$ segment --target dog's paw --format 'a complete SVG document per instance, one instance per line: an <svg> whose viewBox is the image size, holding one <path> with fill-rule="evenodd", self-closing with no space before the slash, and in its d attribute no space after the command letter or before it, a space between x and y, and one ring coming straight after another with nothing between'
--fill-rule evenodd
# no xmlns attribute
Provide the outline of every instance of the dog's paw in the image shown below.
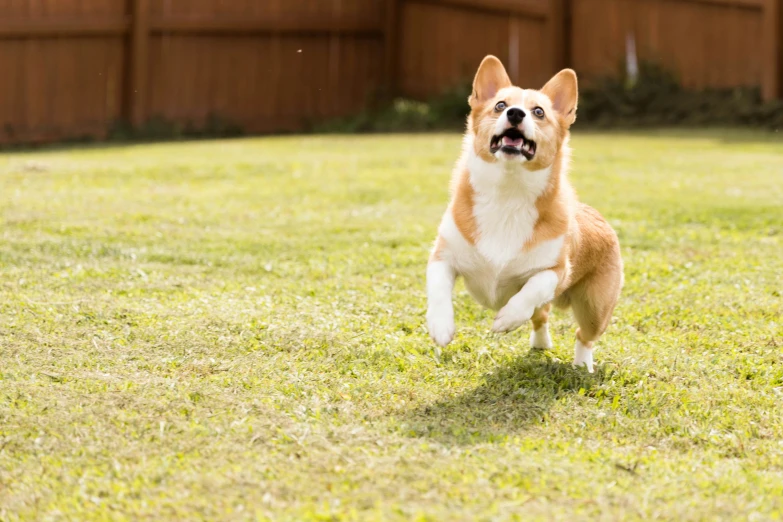
<svg viewBox="0 0 783 522"><path fill-rule="evenodd" d="M531 348L536 349L542 349L547 350L552 348L552 342L551 337L549 333L548 326L545 324L537 330L532 330L530 338L530 344Z"/></svg>
<svg viewBox="0 0 783 522"><path fill-rule="evenodd" d="M573 367L575 368L583 366L587 369L588 373L594 373L593 349L586 347L577 339L575 346Z"/></svg>
<svg viewBox="0 0 783 522"><path fill-rule="evenodd" d="M429 310L427 314L428 331L433 341L439 346L444 347L448 345L453 339L455 332L455 325L452 310Z"/></svg>
<svg viewBox="0 0 783 522"><path fill-rule="evenodd" d="M492 327L492 331L498 333L503 333L512 331L520 327L532 317L534 311L534 307L521 305L510 301L506 306L501 309L496 316Z"/></svg>

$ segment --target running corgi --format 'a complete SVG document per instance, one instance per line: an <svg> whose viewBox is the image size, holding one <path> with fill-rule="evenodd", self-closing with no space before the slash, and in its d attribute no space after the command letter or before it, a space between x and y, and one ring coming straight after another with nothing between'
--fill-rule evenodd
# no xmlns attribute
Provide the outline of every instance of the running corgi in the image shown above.
<svg viewBox="0 0 783 522"><path fill-rule="evenodd" d="M452 293L456 277L463 276L468 291L481 305L498 311L491 330L501 333L515 330L527 321L532 321L531 347L546 349L552 347L547 323L552 304L572 308L577 324L573 364L593 372L593 346L608 326L623 284L623 267L618 239L612 228L597 211L579 201L567 177L570 158L569 129L575 120L578 95L576 72L567 68L554 76L540 91L513 86L502 63L495 56L486 56L475 77L469 103L471 108L461 156L453 172L450 203L442 219L427 268L428 330L435 343L446 347L455 334Z"/></svg>

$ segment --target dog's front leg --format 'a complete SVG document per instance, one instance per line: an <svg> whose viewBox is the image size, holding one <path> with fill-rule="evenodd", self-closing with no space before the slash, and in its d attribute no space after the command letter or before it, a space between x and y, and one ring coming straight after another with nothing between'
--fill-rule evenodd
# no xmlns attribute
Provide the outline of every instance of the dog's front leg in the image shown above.
<svg viewBox="0 0 783 522"><path fill-rule="evenodd" d="M448 261L432 259L428 264L427 271L427 291L428 303L427 318L428 330L431 337L438 345L445 347L454 338L455 328L452 298L452 294L456 276L456 272Z"/></svg>
<svg viewBox="0 0 783 522"><path fill-rule="evenodd" d="M536 308L540 307L552 300L559 281L558 273L553 268L538 273L529 279L518 293L511 297L506 305L498 312L492 327L492 331L500 333L515 330L531 318Z"/></svg>

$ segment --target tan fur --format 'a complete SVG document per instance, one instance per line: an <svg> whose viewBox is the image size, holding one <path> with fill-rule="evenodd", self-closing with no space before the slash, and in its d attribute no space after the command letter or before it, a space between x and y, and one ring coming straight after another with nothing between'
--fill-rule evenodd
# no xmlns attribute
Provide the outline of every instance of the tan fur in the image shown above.
<svg viewBox="0 0 783 522"><path fill-rule="evenodd" d="M455 223L463 237L471 244L475 244L478 236L477 225L473 211L474 199L474 190L469 180L469 174L467 168L460 166L455 171L452 194L451 212Z"/></svg>
<svg viewBox="0 0 783 522"><path fill-rule="evenodd" d="M578 94L576 74L568 68L555 75L540 91L522 89L512 86L500 61L488 56L480 66L469 101L471 110L466 131L472 135L475 153L486 162L497 161L488 146L495 131L497 115L493 108L498 101L505 101L509 106L524 103L525 109L544 108L545 116L538 124L539 131L546 138L536 142L537 147L534 159L524 164L525 169L536 171L553 166L547 188L535 203L538 213L532 236L523 247L523 251L532 251L541 242L564 236L565 240L556 265L551 267L559 278L553 303L560 307L571 307L578 325L577 338L588 348L607 329L623 283L623 268L618 240L613 230L597 211L578 201L565 173L571 155L568 147L569 129L575 120ZM474 191L466 165L466 150L453 173L451 210L455 224L464 238L475 245L479 234L474 212ZM531 320L536 330L547 323L551 303L537 308ZM432 255L438 259L438 245Z"/></svg>
<svg viewBox="0 0 783 522"><path fill-rule="evenodd" d="M531 319L533 326L534 330L538 330L548 322L548 317L552 306L550 302L542 307L536 309Z"/></svg>
<svg viewBox="0 0 783 522"><path fill-rule="evenodd" d="M623 268L618 239L613 230L597 211L587 205L580 203L576 213L576 226L570 237L569 249L572 262L567 287L556 295L555 304L561 307L571 306L579 327L578 337L581 342L589 347L608 327L613 310L619 297L623 281Z"/></svg>
<svg viewBox="0 0 783 522"><path fill-rule="evenodd" d="M533 236L525 245L525 250L532 250L538 243L558 237L567 233L569 224L569 216L568 207L574 203L570 200L568 191L560 191L561 178L562 152L555 157L553 164L553 169L548 188L536 201L536 205L539 216L535 226Z"/></svg>

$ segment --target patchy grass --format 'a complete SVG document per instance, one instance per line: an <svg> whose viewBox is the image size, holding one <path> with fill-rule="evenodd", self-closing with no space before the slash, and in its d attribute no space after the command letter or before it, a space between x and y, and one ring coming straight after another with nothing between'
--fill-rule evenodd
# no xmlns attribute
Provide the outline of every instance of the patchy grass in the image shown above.
<svg viewBox="0 0 783 522"><path fill-rule="evenodd" d="M525 329L499 338L489 333L492 314L479 308L459 285L455 296L458 336L437 361L424 328L426 254L447 199L447 178L459 147L458 135L271 138L0 155L0 520L213 519L340 520L668 519L773 519L783 517L783 147L769 136L716 132L695 135L576 134L574 180L583 200L599 208L619 232L626 265L626 286L613 323L595 355L600 366L594 377L569 367L574 326L568 314L555 314L552 353L530 353Z"/></svg>

